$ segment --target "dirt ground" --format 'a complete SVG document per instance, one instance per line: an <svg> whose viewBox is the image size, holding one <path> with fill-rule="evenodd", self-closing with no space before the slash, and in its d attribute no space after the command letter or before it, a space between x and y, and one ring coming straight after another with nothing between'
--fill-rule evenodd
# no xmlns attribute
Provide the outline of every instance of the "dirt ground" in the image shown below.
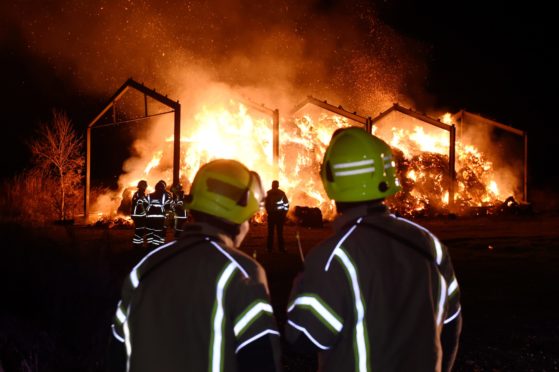
<svg viewBox="0 0 559 372"><path fill-rule="evenodd" d="M2 242L0 250L0 358L4 371L102 371L110 323L123 277L143 253L131 249L132 230L83 227L78 226L39 228L3 224L0 228ZM420 219L416 221L434 232L449 248L461 288L464 325L455 371L559 371L559 214L544 214L532 216L502 216L467 218ZM257 257L267 271L273 304L280 326L285 320L285 307L293 278L302 267L296 236L299 232L302 250L306 252L330 233L330 224L320 229L299 228L293 225L285 226L287 254L277 252L267 253L264 248L266 236L265 226L253 225L242 250ZM314 371L314 358L305 357L286 351L284 361L285 371Z"/></svg>

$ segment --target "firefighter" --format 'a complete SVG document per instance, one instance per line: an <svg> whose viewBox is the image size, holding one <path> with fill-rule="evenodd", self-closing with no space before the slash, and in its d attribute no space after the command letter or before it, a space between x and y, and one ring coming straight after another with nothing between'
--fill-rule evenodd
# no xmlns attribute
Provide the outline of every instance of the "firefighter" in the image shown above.
<svg viewBox="0 0 559 372"><path fill-rule="evenodd" d="M134 267L124 285L112 328L115 339L110 348L110 366L118 365L118 356L123 355L120 365L133 372L152 371L256 371L271 372L280 370L279 335L273 315L264 269L253 259L238 249L249 229L249 219L263 204L264 194L258 174L249 170L242 164L233 160L215 160L199 168L186 201L194 222L187 225L179 238L151 252Z"/></svg>
<svg viewBox="0 0 559 372"><path fill-rule="evenodd" d="M267 236L267 248L270 253L273 249L274 233L275 231L277 233L278 247L280 251L285 252L283 232L283 227L289 207L289 202L285 192L279 189L279 181L275 180L272 183L272 188L267 191L265 207L267 214L268 235Z"/></svg>
<svg viewBox="0 0 559 372"><path fill-rule="evenodd" d="M148 185L145 180L138 181L137 188L138 190L133 194L131 206L131 217L134 223L135 229L134 236L132 241L134 246L139 248L143 248L146 235L146 214L148 202L147 200L146 191Z"/></svg>
<svg viewBox="0 0 559 372"><path fill-rule="evenodd" d="M452 368L457 350L461 324L459 289L447 249L431 232L415 223L391 214L383 201L398 192L401 188L395 173L395 164L390 148L386 143L362 129L354 127L335 131L325 153L320 174L327 195L335 201L338 214L333 226L334 234L314 248L306 258L304 271L295 279L288 307L288 321L286 327L286 340L298 349L314 350L319 353L319 371L448 371Z"/></svg>
<svg viewBox="0 0 559 372"><path fill-rule="evenodd" d="M170 193L166 191L166 182L160 179L155 186L155 191L151 193L147 196L148 205L147 212L148 244L150 249L153 249L165 243L165 222L167 213L171 210L172 197Z"/></svg>
<svg viewBox="0 0 559 372"><path fill-rule="evenodd" d="M173 192L173 201L172 206L174 218L174 235L176 239L179 236L183 230L184 223L187 221L188 212L184 204L184 200L185 196L183 188L181 184L175 185L172 190Z"/></svg>

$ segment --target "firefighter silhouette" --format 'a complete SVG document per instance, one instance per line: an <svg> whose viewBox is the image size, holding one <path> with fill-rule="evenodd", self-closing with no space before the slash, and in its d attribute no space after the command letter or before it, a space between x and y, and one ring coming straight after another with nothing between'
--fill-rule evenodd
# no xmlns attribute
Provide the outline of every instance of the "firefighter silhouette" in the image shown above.
<svg viewBox="0 0 559 372"><path fill-rule="evenodd" d="M135 226L134 236L132 242L135 247L143 248L147 230L146 222L146 218L148 202L146 192L148 184L145 180L140 180L137 185L137 190L132 197L130 214Z"/></svg>
<svg viewBox="0 0 559 372"><path fill-rule="evenodd" d="M151 193L147 196L148 205L147 212L148 245L150 249L156 248L165 242L165 223L166 215L171 209L172 197L170 193L166 191L166 182L160 179L155 186L155 191Z"/></svg>
<svg viewBox="0 0 559 372"><path fill-rule="evenodd" d="M175 238L180 236L180 235L183 230L183 226L187 219L187 214L188 212L184 204L185 200L185 196L183 188L181 184L172 187L173 197L173 201L172 206L174 217L174 234Z"/></svg>
<svg viewBox="0 0 559 372"><path fill-rule="evenodd" d="M285 192L279 189L279 181L275 180L272 183L272 188L267 191L265 206L267 214L268 233L267 240L267 247L268 251L272 251L273 247L274 235L275 231L277 233L278 249L283 252L285 252L283 233L283 227L289 207L289 202Z"/></svg>

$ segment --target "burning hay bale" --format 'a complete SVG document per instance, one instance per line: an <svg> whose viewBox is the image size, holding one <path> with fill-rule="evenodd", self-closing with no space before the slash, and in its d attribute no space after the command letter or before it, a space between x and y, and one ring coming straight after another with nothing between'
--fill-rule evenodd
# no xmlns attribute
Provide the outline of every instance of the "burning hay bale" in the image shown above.
<svg viewBox="0 0 559 372"><path fill-rule="evenodd" d="M320 209L315 207L295 206L294 213L295 219L296 217L296 222L299 226L311 228L323 228L323 219L322 214Z"/></svg>

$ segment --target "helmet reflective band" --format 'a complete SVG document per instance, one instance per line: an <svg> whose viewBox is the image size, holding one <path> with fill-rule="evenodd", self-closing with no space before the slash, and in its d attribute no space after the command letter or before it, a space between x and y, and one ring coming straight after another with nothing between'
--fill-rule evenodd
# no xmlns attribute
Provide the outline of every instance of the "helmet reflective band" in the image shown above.
<svg viewBox="0 0 559 372"><path fill-rule="evenodd" d="M325 190L329 197L337 201L348 202L363 201L381 199L394 194L400 190L400 186L396 176L396 170L390 147L383 141L360 128L353 127L340 130L335 132L325 153L321 171L321 176Z"/></svg>
<svg viewBox="0 0 559 372"><path fill-rule="evenodd" d="M263 190L258 174L249 170L240 162L233 160L214 160L200 168L193 181L190 193L190 200L187 204L188 208L222 218L231 222L239 224L249 219L260 208L263 201Z"/></svg>

